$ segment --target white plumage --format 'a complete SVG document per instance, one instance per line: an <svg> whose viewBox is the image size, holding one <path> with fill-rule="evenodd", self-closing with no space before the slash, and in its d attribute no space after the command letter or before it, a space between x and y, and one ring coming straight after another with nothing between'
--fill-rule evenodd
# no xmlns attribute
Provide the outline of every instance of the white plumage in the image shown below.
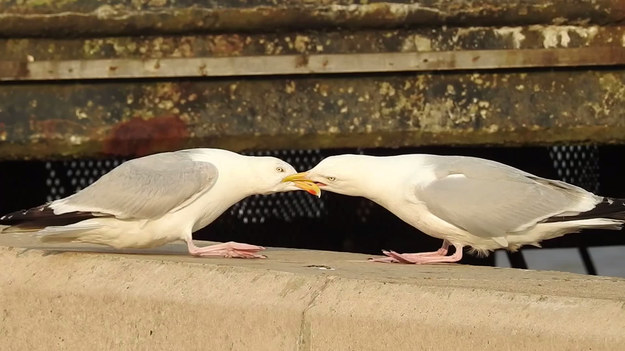
<svg viewBox="0 0 625 351"><path fill-rule="evenodd" d="M289 191L301 189L318 194L318 188L310 182L283 182L283 177L297 173L288 163L273 157L252 157L218 149L190 149L151 155L125 162L86 188L73 195L29 210L12 213L0 218L0 224L9 225L3 232L37 231L43 241L54 242L74 241L107 245L116 248L148 248L179 240L186 241L190 254L198 256L263 257L255 253L263 247L232 242L199 248L192 243L192 233L208 225L232 205L250 195Z"/></svg>
<svg viewBox="0 0 625 351"><path fill-rule="evenodd" d="M414 154L401 156L378 157L359 155L341 155L329 157L307 172L288 177L292 180L309 180L317 182L322 189L346 195L366 197L386 208L403 220L426 234L444 240L441 250L429 253L401 254L392 251L384 252L388 257L377 261L414 263L455 262L461 259L463 247L468 246L482 255L499 248L515 251L524 244L539 246L540 241L589 228L619 230L625 221L625 201L602 197L561 181L545 179L497 162L473 157ZM453 255L446 257L450 244L457 249Z"/></svg>

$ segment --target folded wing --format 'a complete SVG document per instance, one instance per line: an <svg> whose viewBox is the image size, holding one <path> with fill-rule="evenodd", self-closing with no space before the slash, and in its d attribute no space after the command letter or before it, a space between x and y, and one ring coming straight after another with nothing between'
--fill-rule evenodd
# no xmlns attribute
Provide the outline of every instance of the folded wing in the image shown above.
<svg viewBox="0 0 625 351"><path fill-rule="evenodd" d="M170 152L143 157L126 162L114 169L86 188L71 196L29 210L16 212L0 218L0 224L39 228L47 226L66 225L94 217L115 217L121 219L135 218L140 219L153 219L178 210L186 206L199 196L210 190L218 178L218 170L212 163L191 160L184 152Z"/></svg>
<svg viewBox="0 0 625 351"><path fill-rule="evenodd" d="M591 210L604 199L577 187L563 182L537 177L508 166L491 161L467 157L456 157L445 163L436 166L437 179L425 186L417 188L415 193L434 215L474 235L485 237L498 238L528 229L553 216L570 216Z"/></svg>

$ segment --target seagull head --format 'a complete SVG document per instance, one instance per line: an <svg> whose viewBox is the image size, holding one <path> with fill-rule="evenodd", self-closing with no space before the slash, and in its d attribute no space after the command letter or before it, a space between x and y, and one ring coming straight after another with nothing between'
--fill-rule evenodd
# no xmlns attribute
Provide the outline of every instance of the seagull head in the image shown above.
<svg viewBox="0 0 625 351"><path fill-rule="evenodd" d="M311 194L319 197L321 194L321 190L314 182L302 179L286 180L285 179L298 173L291 164L274 157L254 157L259 163L259 168L255 170L258 181L262 183L261 187L266 190L258 193L263 194L269 194L277 192L283 192L299 190L304 190Z"/></svg>
<svg viewBox="0 0 625 351"><path fill-rule="evenodd" d="M345 154L343 155L332 156L324 159L313 168L305 172L298 173L288 176L283 179L284 182L312 182L321 189L341 194L353 196L362 196L363 186L361 178L362 172L367 172L367 166L365 161L369 156Z"/></svg>

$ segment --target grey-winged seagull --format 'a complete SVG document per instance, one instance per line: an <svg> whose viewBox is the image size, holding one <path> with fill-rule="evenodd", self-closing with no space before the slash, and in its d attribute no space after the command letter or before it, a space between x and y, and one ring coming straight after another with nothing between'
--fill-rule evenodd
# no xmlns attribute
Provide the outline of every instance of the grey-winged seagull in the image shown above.
<svg viewBox="0 0 625 351"><path fill-rule="evenodd" d="M195 256L217 256L251 258L264 257L256 253L264 249L260 246L231 242L198 248L192 241L192 233L208 225L232 205L246 197L255 194L267 194L301 189L319 195L319 189L314 183L303 181L283 182L283 177L297 173L288 163L273 157L258 157L246 156L225 150L199 148L150 155L125 162L74 195L23 211L19 211L0 217L0 225L8 225L2 232L36 231L43 242L81 242L107 245L116 248L146 248L158 246L181 239L187 243L189 253Z"/></svg>
<svg viewBox="0 0 625 351"><path fill-rule="evenodd" d="M384 262L418 263L457 262L463 257L463 247L468 246L479 254L487 254L493 250L502 248L514 251L526 244L538 246L541 241L590 228L620 230L625 220L625 201L596 195L576 186L561 181L546 179L497 162L473 157L418 154L408 154L396 156L380 157L360 155L339 155L326 158L309 171L286 177L286 181L313 180L324 190L351 196L363 196L381 205L409 224L429 235L443 240L443 245L438 251L432 252L402 254L392 251L383 251L388 257L374 260ZM449 245L455 246L455 253L447 256Z"/></svg>

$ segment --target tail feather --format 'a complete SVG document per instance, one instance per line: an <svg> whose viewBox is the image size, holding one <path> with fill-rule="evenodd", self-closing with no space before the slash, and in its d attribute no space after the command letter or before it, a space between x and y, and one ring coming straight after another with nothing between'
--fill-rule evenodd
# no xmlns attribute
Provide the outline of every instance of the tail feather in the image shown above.
<svg viewBox="0 0 625 351"><path fill-rule="evenodd" d="M41 229L39 228L26 228L18 226L4 226L0 225L0 234L21 233L26 233L35 232L37 231Z"/></svg>
<svg viewBox="0 0 625 351"><path fill-rule="evenodd" d="M102 228L101 223L88 221L89 222L81 222L64 226L55 226L43 228L36 233L42 242L68 242L73 241L82 236L90 232L90 231Z"/></svg>
<svg viewBox="0 0 625 351"><path fill-rule="evenodd" d="M26 232L35 231L49 227L59 227L72 225L88 219L106 217L110 217L110 215L92 212L79 212L79 211L57 214L54 213L53 209L47 204L26 210L14 212L0 217L0 226L8 226L0 231L1 233L18 232Z"/></svg>
<svg viewBox="0 0 625 351"><path fill-rule="evenodd" d="M50 234L44 235L38 235L39 238L41 242L51 243L66 242L71 242L75 241L80 237L82 233L73 232L69 232L67 233Z"/></svg>
<svg viewBox="0 0 625 351"><path fill-rule="evenodd" d="M70 242L74 241L78 238L80 237L80 233L58 233L60 234L55 234L43 235L39 236L39 239L43 242L49 243L62 242Z"/></svg>
<svg viewBox="0 0 625 351"><path fill-rule="evenodd" d="M603 218L604 219L610 219L625 222L625 199L619 199L606 197L592 209L588 211L570 215L562 215L554 216L546 219L541 223L561 222L576 221L580 220L597 219Z"/></svg>

